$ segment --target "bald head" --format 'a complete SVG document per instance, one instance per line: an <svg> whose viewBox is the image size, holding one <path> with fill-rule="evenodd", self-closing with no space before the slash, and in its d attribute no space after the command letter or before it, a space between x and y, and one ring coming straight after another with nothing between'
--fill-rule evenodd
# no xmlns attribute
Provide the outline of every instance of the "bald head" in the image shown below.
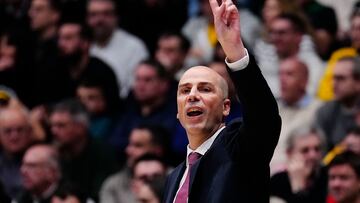
<svg viewBox="0 0 360 203"><path fill-rule="evenodd" d="M59 155L56 149L51 145L43 144L38 144L40 145L35 145L29 148L26 153L25 156L33 156L38 162L42 162L45 163L53 168L57 170L59 170L59 165L58 161L59 159Z"/></svg>
<svg viewBox="0 0 360 203"><path fill-rule="evenodd" d="M189 77L194 77L206 79L210 79L211 78L216 86L222 91L223 96L224 100L226 98L228 98L228 85L225 79L216 71L206 66L194 66L189 69L184 73L179 82L180 85L182 81L188 80Z"/></svg>
<svg viewBox="0 0 360 203"><path fill-rule="evenodd" d="M282 100L289 104L295 103L305 95L308 79L308 69L306 65L302 62L296 58L288 58L290 59L283 60L280 65L279 76L280 80L281 92L281 96Z"/></svg>
<svg viewBox="0 0 360 203"><path fill-rule="evenodd" d="M59 162L59 158L58 153L54 147L50 145L41 144L39 145L35 145L29 148L24 155L22 164L21 168L21 172L23 181L23 185L32 195L37 196L43 196L46 191L53 185L57 185L61 177L61 172Z"/></svg>
<svg viewBox="0 0 360 203"><path fill-rule="evenodd" d="M0 143L5 153L12 154L20 153L24 152L29 145L31 140L31 130L29 122L28 112L26 110L19 108L5 108L0 111Z"/></svg>

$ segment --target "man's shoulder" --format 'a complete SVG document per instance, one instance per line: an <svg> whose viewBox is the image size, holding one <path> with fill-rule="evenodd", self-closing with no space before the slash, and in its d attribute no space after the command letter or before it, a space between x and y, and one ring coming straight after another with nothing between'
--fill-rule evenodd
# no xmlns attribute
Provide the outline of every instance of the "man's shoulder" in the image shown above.
<svg viewBox="0 0 360 203"><path fill-rule="evenodd" d="M109 176L104 182L103 187L108 188L118 188L123 186L121 185L127 185L129 183L130 177L130 173L127 172L126 169L122 169L122 170L116 173Z"/></svg>
<svg viewBox="0 0 360 203"><path fill-rule="evenodd" d="M328 113L331 114L335 111L340 108L341 105L340 102L333 100L335 101L330 101L323 103L323 105L319 108L319 112L320 114L324 114Z"/></svg>
<svg viewBox="0 0 360 203"><path fill-rule="evenodd" d="M239 118L235 118L232 120L227 124L225 130L224 128L224 133L231 133L235 131L238 131L241 126L243 122L243 118L241 117L237 117Z"/></svg>
<svg viewBox="0 0 360 203"><path fill-rule="evenodd" d="M145 49L145 45L143 41L141 39L134 35L130 33L125 30L118 28L114 33L114 38L117 43L125 43L132 46L137 46L137 47Z"/></svg>

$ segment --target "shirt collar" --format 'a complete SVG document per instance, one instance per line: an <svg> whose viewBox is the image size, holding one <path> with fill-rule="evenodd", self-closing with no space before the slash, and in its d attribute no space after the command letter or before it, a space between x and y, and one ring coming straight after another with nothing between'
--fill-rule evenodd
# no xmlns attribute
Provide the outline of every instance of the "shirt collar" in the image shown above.
<svg viewBox="0 0 360 203"><path fill-rule="evenodd" d="M215 140L216 138L219 134L225 127L224 125L223 127L219 128L215 133L199 146L196 150L192 150L189 146L189 143L187 146L187 157L188 157L190 153L195 152L201 154L203 156L208 150L211 146ZM186 157L186 165L188 165L188 160Z"/></svg>

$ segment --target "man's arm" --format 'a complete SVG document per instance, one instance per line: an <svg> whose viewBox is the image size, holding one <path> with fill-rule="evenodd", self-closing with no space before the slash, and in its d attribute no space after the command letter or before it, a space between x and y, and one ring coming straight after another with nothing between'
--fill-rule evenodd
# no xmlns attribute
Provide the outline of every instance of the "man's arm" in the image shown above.
<svg viewBox="0 0 360 203"><path fill-rule="evenodd" d="M240 31L240 23L239 18L240 18L238 10L236 6L232 2L232 0L223 0L220 6L216 0L209 0L213 15L214 15L214 23L218 40L222 47L227 57L228 62L233 62L237 61L241 59L246 55L244 46L241 38Z"/></svg>
<svg viewBox="0 0 360 203"><path fill-rule="evenodd" d="M213 12L215 28L217 33L218 39L222 46L227 57L226 61L232 70L230 75L236 87L238 95L242 104L244 111L243 118L244 128L246 132L244 135L244 140L238 140L241 146L245 145L251 151L256 150L254 156L260 156L268 162L270 161L274 149L278 140L281 124L281 120L278 111L277 104L267 84L252 56L249 63L238 63L248 57L241 38L240 33L239 13L236 7L231 0L223 0L219 6L216 0L209 0ZM247 68L241 67L232 67L233 64L243 64Z"/></svg>

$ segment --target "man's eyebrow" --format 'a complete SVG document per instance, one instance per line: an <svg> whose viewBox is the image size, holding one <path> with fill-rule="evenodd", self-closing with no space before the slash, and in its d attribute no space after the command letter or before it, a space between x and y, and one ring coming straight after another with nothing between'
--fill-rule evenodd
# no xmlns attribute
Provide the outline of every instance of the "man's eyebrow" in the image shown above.
<svg viewBox="0 0 360 203"><path fill-rule="evenodd" d="M183 87L188 86L191 84L189 83L182 83L184 84L179 84L178 87L179 88Z"/></svg>

